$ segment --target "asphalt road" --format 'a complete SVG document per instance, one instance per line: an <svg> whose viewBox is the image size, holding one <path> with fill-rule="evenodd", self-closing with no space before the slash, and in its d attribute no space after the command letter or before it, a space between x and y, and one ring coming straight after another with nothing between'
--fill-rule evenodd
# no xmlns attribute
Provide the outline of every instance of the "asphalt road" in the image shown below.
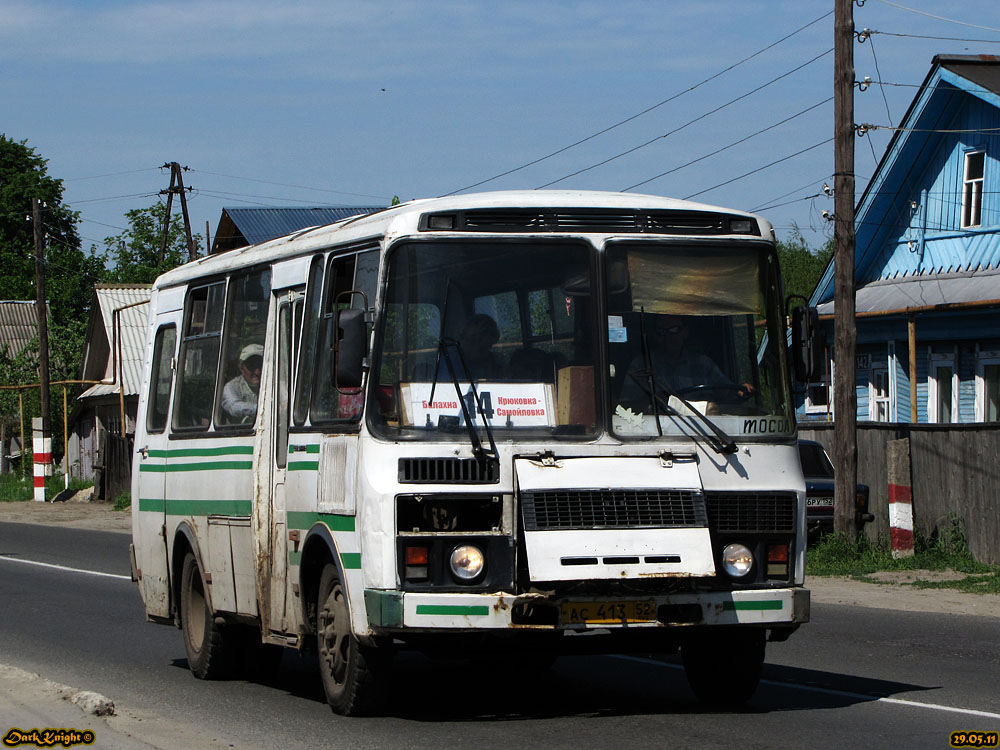
<svg viewBox="0 0 1000 750"><path fill-rule="evenodd" d="M784 644L769 644L763 684L744 711L722 713L703 710L693 699L676 661L629 657L564 658L542 674L509 674L461 662L440 664L409 654L398 660L389 715L372 719L343 719L326 708L313 663L288 651L279 674L267 684L242 680L211 683L196 680L189 674L179 631L145 623L137 587L128 580L128 535L0 522L0 663L37 673L58 682L102 693L150 726L173 727L178 737L203 737L206 747L316 748L334 745L353 748L509 747L646 748L674 745L685 747L814 747L875 746L947 747L951 730L1000 730L1000 695L995 682L1000 669L1000 619L884 610L835 605L813 605L813 620ZM0 714L0 733L28 720Z"/></svg>

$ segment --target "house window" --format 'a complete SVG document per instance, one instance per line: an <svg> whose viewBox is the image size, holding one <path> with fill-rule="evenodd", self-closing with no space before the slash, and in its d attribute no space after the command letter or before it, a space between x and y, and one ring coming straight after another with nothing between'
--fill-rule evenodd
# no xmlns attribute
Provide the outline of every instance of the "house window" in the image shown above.
<svg viewBox="0 0 1000 750"><path fill-rule="evenodd" d="M976 420L983 422L1000 422L1000 352L980 352L976 382Z"/></svg>
<svg viewBox="0 0 1000 750"><path fill-rule="evenodd" d="M984 175L985 151L973 151L965 154L964 183L962 211L962 227L979 227L982 222L982 204Z"/></svg>
<svg viewBox="0 0 1000 750"><path fill-rule="evenodd" d="M869 415L870 421L881 422L889 422L889 383L888 370L884 368L873 368L871 372L869 387L870 401Z"/></svg>
<svg viewBox="0 0 1000 750"><path fill-rule="evenodd" d="M954 359L950 357L945 358L940 355L933 355L935 359L931 363L928 393L929 400L928 407L928 421L934 423L952 423L958 421L958 389L957 374L954 364Z"/></svg>

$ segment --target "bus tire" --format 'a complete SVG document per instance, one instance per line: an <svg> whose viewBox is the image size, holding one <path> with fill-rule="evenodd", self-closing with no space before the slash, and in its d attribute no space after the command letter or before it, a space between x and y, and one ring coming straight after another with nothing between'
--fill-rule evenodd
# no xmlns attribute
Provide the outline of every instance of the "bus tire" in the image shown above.
<svg viewBox="0 0 1000 750"><path fill-rule="evenodd" d="M346 594L336 567L330 563L323 569L318 590L316 625L317 650L322 681L327 701L334 712L346 716L370 715L380 711L386 696L386 682L384 678L387 656L376 648L362 646L353 632Z"/></svg>
<svg viewBox="0 0 1000 750"><path fill-rule="evenodd" d="M694 633L682 643L681 652L686 677L692 690L701 702L714 707L738 707L751 698L760 681L765 654L766 632L763 628L721 628Z"/></svg>
<svg viewBox="0 0 1000 750"><path fill-rule="evenodd" d="M189 667L194 676L200 679L220 679L229 675L232 669L231 644L225 623L212 612L205 593L203 576L193 553L188 551L183 562L181 580L181 626Z"/></svg>

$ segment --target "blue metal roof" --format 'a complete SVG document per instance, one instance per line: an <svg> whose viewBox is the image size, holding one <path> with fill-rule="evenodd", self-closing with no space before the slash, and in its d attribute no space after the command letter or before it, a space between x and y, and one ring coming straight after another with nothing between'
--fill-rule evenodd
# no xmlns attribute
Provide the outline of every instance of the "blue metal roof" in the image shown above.
<svg viewBox="0 0 1000 750"><path fill-rule="evenodd" d="M328 225L355 216L372 213L385 207L318 206L312 207L230 208L224 208L217 230L212 252L220 252L258 243L287 235L309 227Z"/></svg>
<svg viewBox="0 0 1000 750"><path fill-rule="evenodd" d="M877 281L1000 267L1000 216L995 197L1000 189L1000 170L996 169L1000 148L1000 57L980 55L948 56L935 56L930 72L899 126L858 204L856 215L855 277L859 288ZM962 174L965 151L985 148L987 160L981 227L961 228ZM812 296L811 304L830 303L834 294L832 259ZM960 298L970 296L958 291L958 284L948 285Z"/></svg>

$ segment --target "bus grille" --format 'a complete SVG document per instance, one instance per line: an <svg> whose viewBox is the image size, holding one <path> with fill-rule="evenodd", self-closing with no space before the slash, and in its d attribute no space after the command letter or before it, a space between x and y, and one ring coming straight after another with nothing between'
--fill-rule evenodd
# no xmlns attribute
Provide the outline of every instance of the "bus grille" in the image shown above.
<svg viewBox="0 0 1000 750"><path fill-rule="evenodd" d="M705 494L710 528L717 532L795 532L795 522L796 496L792 493L730 493L710 492Z"/></svg>
<svg viewBox="0 0 1000 750"><path fill-rule="evenodd" d="M708 524L703 496L697 492L677 490L550 490L521 493L521 506L525 527L528 531L563 529L688 527L703 527Z"/></svg>
<svg viewBox="0 0 1000 750"><path fill-rule="evenodd" d="M474 458L462 459L451 457L435 458L411 457L398 460L398 482L403 483L435 483L486 484L499 482L499 467L497 462L491 459L481 462Z"/></svg>

